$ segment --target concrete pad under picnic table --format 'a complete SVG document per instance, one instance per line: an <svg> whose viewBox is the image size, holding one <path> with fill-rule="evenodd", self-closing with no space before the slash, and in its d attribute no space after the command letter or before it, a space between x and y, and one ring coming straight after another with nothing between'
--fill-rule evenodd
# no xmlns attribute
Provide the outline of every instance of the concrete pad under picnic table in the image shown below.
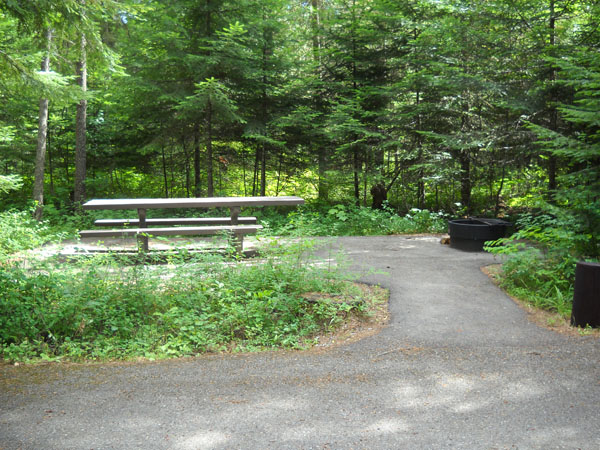
<svg viewBox="0 0 600 450"><path fill-rule="evenodd" d="M319 253L328 259L341 247L348 254L352 270L359 271L365 281L376 282L390 289L390 323L379 334L328 349L211 356L156 362L95 364L88 365L58 364L0 367L0 448L5 449L312 449L409 449L463 448L468 449L600 449L600 346L597 338L564 336L532 324L523 311L482 273L479 267L496 262L490 254L461 252L439 243L439 238L428 236L343 237L329 242Z"/></svg>
<svg viewBox="0 0 600 450"><path fill-rule="evenodd" d="M127 252L138 252L138 243L135 237L128 236L126 237L86 238L81 238L77 240L68 240L58 244L51 244L36 252L49 256L58 254L66 256L84 255L88 253ZM167 237L159 237L149 236L149 246L151 252L188 250L189 251L202 251L221 250L228 247L227 239L221 236L200 237L196 236L180 237L171 236ZM256 252L259 238L247 235L244 239L244 252Z"/></svg>

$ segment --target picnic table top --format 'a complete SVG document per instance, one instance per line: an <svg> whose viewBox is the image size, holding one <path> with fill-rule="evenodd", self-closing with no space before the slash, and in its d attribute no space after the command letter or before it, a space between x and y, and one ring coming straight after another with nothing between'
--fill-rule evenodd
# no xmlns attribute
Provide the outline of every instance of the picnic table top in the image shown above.
<svg viewBox="0 0 600 450"><path fill-rule="evenodd" d="M126 199L92 199L81 206L85 210L108 209L138 209L161 208L200 208L223 207L262 206L270 206L299 205L304 204L304 199L296 196L290 196L272 197L265 196L261 197L221 197L199 198L148 198Z"/></svg>

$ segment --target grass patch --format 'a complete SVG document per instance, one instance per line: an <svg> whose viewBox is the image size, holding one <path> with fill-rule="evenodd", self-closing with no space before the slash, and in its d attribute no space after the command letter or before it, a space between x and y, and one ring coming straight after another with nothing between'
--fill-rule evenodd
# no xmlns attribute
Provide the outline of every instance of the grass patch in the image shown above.
<svg viewBox="0 0 600 450"><path fill-rule="evenodd" d="M315 242L304 241L300 243L281 246L274 242L255 260L240 262L222 255L192 255L185 253L171 255L165 265L124 265L111 254L97 256L77 262L66 263L57 261L29 262L27 269L19 262L5 260L0 276L0 291L3 297L0 307L0 357L9 361L69 360L73 361L141 358L155 359L184 356L207 352L250 351L279 348L306 348L318 342L317 336L335 329L350 317L366 317L382 302L381 295L373 296L344 276L342 260L332 264L314 264ZM307 294L320 292L315 298Z"/></svg>

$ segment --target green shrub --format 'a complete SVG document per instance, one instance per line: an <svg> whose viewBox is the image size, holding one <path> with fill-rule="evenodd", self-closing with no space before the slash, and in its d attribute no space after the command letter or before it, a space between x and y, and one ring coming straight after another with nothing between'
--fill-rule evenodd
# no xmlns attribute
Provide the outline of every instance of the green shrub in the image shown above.
<svg viewBox="0 0 600 450"><path fill-rule="evenodd" d="M23 185L22 178L17 175L0 175L0 194L7 193L11 191L20 189Z"/></svg>
<svg viewBox="0 0 600 450"><path fill-rule="evenodd" d="M353 235L357 236L417 233L438 233L447 231L447 222L444 214L425 210L413 209L403 217L397 215L395 211L387 206L380 210L359 206L341 204L333 206L308 206L292 211L285 217L277 216L272 213L259 215L260 220L270 233L277 235L312 236L344 236Z"/></svg>
<svg viewBox="0 0 600 450"><path fill-rule="evenodd" d="M47 222L38 222L33 219L31 211L26 211L8 210L10 211L0 212L0 257L23 250L35 248L51 240L61 238L61 236L57 236L50 229Z"/></svg>
<svg viewBox="0 0 600 450"><path fill-rule="evenodd" d="M582 252L589 237L579 232L575 219L567 216L558 217L548 214L525 214L518 220L517 225L520 229L510 237L487 243L486 250L496 254L502 254L507 256L502 268L501 283L510 293L531 303L538 307L557 312L566 317L571 313L573 289L576 262L586 257Z"/></svg>
<svg viewBox="0 0 600 450"><path fill-rule="evenodd" d="M0 355L7 360L53 359L58 358L79 359L128 358L137 357L160 358L227 349L244 350L278 347L294 348L303 346L317 332L325 330L339 322L343 314L356 306L329 301L307 302L302 295L308 292L344 293L354 288L342 280L339 268L325 267L306 262L312 248L310 242L282 248L275 243L262 259L238 263L215 256L191 258L184 254L174 256L166 266L124 265L111 255L99 256L73 264L50 263L25 270L15 263L5 265L0 275Z"/></svg>

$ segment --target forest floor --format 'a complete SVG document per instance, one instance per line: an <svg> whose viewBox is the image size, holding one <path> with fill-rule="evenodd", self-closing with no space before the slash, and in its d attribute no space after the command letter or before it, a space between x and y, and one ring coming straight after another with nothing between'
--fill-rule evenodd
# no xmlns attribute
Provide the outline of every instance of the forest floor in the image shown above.
<svg viewBox="0 0 600 450"><path fill-rule="evenodd" d="M319 252L324 258L343 248L360 280L389 289L389 323L366 337L310 351L281 351L245 354L221 354L154 362L123 362L104 364L57 364L0 367L0 449L123 448L168 449L224 448L567 448L593 449L600 446L597 424L600 393L600 340L595 336L573 336L556 333L529 321L526 312L505 295L479 268L499 262L491 254L462 252L440 244L437 236L384 236L376 237L349 237L332 240Z"/></svg>

